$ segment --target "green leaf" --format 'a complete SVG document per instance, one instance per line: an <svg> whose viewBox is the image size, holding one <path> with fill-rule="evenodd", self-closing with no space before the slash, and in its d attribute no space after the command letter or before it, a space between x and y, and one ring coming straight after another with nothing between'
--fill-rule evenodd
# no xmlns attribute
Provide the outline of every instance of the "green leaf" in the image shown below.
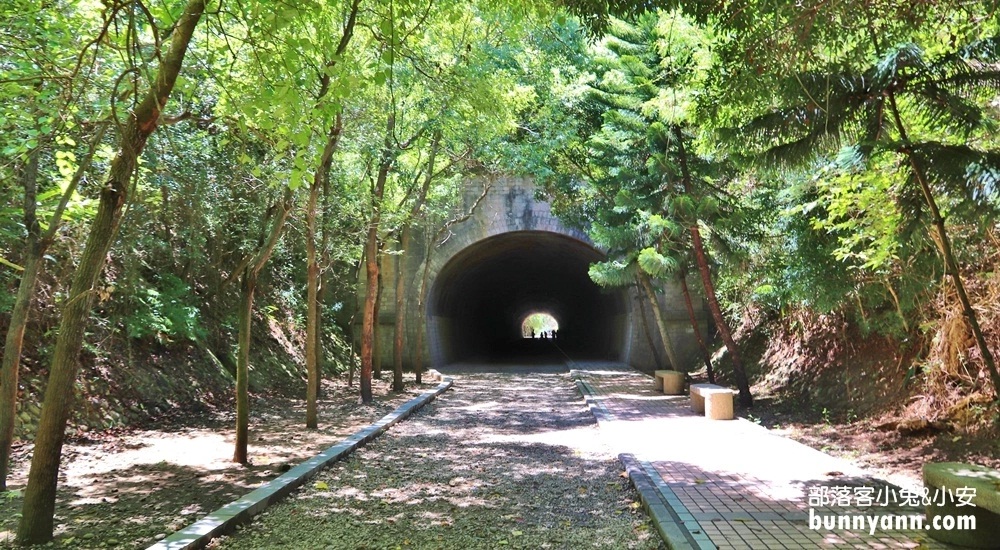
<svg viewBox="0 0 1000 550"><path fill-rule="evenodd" d="M638 262L643 271L656 278L663 278L676 272L679 267L677 260L663 255L653 248L646 248L639 252Z"/></svg>

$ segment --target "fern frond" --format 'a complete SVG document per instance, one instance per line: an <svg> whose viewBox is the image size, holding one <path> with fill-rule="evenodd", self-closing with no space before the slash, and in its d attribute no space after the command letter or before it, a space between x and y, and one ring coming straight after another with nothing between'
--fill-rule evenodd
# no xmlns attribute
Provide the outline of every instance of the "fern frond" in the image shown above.
<svg viewBox="0 0 1000 550"><path fill-rule="evenodd" d="M795 93L795 100L786 107L753 119L742 127L728 134L728 139L737 146L757 151L764 163L791 166L800 166L808 163L824 152L840 148L842 142L863 139L867 136L879 136L885 124L882 114L882 91L874 86L875 80L872 76L847 74L825 75L810 73L791 78L784 86Z"/></svg>
<svg viewBox="0 0 1000 550"><path fill-rule="evenodd" d="M608 288L629 286L635 281L636 271L636 264L634 261L612 260L609 261L592 263L588 270L588 274L592 281L603 287Z"/></svg>
<svg viewBox="0 0 1000 550"><path fill-rule="evenodd" d="M920 161L926 173L936 187L948 195L959 200L966 209L973 210L987 211L996 209L1000 195L1000 153L996 152L977 150L965 145L954 145L937 142L925 142L913 146L913 153Z"/></svg>
<svg viewBox="0 0 1000 550"><path fill-rule="evenodd" d="M678 259L671 256L667 256L662 254L653 248L649 247L640 251L637 261L639 266L644 272L653 277L662 279L669 275L676 273L679 269L680 263Z"/></svg>

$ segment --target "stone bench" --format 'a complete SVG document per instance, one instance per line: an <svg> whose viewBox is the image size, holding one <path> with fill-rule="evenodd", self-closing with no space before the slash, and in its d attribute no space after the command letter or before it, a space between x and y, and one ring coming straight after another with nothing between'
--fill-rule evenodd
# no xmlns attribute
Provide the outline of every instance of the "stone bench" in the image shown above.
<svg viewBox="0 0 1000 550"><path fill-rule="evenodd" d="M670 395L679 395L683 393L683 389L685 377L683 372L672 370L656 370L654 373L654 389L661 391L665 394Z"/></svg>
<svg viewBox="0 0 1000 550"><path fill-rule="evenodd" d="M931 537L943 542L971 548L1000 549L1000 471L978 465L953 462L929 463L923 466L923 479L931 498L938 496L931 504L926 506L928 533ZM975 530L933 529L934 518L939 517L946 521L944 516L950 516L956 519L966 516L975 516ZM957 502L952 498L943 499L944 503L940 505L942 490L947 494L955 495L960 488L970 493L973 488L976 494L968 500L975 506L957 506Z"/></svg>
<svg viewBox="0 0 1000 550"><path fill-rule="evenodd" d="M734 418L733 396L736 391L714 384L691 384L690 389L691 406L694 413L704 414L706 418L714 420L730 420Z"/></svg>

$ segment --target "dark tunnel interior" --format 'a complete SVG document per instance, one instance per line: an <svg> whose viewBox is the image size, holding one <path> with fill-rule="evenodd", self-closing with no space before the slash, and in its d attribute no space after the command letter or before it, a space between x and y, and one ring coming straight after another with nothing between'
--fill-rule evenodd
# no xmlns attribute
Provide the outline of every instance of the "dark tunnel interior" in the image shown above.
<svg viewBox="0 0 1000 550"><path fill-rule="evenodd" d="M626 327L625 302L622 291L604 291L590 280L588 273L589 264L604 259L603 254L584 242L556 233L533 231L504 233L484 240L465 249L449 261L437 276L432 290L428 313L432 318L443 362L478 361L496 363L574 359L614 359L620 356ZM558 321L559 331L556 340L526 339L521 335L522 320L535 312L548 313Z"/></svg>

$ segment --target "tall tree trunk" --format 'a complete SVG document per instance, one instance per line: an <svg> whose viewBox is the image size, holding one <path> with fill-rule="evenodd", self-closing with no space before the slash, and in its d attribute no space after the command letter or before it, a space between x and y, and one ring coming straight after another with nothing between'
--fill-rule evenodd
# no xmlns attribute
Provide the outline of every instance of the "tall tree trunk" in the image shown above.
<svg viewBox="0 0 1000 550"><path fill-rule="evenodd" d="M645 305L646 301L644 289L639 289L640 294L638 297L638 301L640 310L640 314L646 339L654 359L654 363L658 366L662 364L662 358L657 347L656 347L650 327L648 322L646 309Z"/></svg>
<svg viewBox="0 0 1000 550"><path fill-rule="evenodd" d="M249 353L251 341L253 298L257 280L256 274L249 265L241 277L238 317L238 342L236 384L236 418L235 445L233 461L245 466L248 462L249 418L249 398L248 394L249 380Z"/></svg>
<svg viewBox="0 0 1000 550"><path fill-rule="evenodd" d="M746 373L744 369L739 349L734 340L728 324L722 313L713 284L707 259L698 227L694 224L690 229L697 263L711 313L732 361L735 381L739 392L739 403L746 407L751 407L753 402Z"/></svg>
<svg viewBox="0 0 1000 550"><path fill-rule="evenodd" d="M422 211L432 182L435 176L435 167L437 150L441 139L441 130L435 130L431 141L425 176L419 192L409 213L408 219L404 224L400 240L400 253L397 257L396 284L396 310L393 358L394 356L393 391L402 391L403 387L402 374L403 370L402 366L407 303L404 273L405 259L409 251L412 238L412 230ZM416 382L420 382L419 374Z"/></svg>
<svg viewBox="0 0 1000 550"><path fill-rule="evenodd" d="M25 248L24 264L5 342L2 370L0 370L0 491L5 490L16 419L17 393L20 360L23 347L23 340L34 294L42 264L41 260L48 248L54 241L67 205L90 166L94 156L104 137L108 124L101 122L91 140L86 154L78 165L73 177L62 194L59 204L49 218L48 227L44 234L40 234L40 227L36 217L37 187L37 176L41 147L32 151L20 177L25 188L24 219L28 233Z"/></svg>
<svg viewBox="0 0 1000 550"><path fill-rule="evenodd" d="M327 179L342 128L342 117L338 114L328 136L320 161L320 165L313 178L306 209L307 229L306 241L307 257L307 311L306 322L307 326L306 345L307 389L306 428L313 429L318 428L318 415L317 404L320 382L320 350L322 346L320 330L320 282L321 272L316 251L317 213L320 190L326 188L325 180Z"/></svg>
<svg viewBox="0 0 1000 550"><path fill-rule="evenodd" d="M19 366L26 326L43 254L39 224L36 215L37 189L37 178L40 153L40 147L36 147L29 155L26 163L21 169L20 178L24 188L24 221L27 232L27 238L25 244L25 254L22 260L23 269L6 337L2 368L0 375L0 491L5 491L16 419L17 393L19 374Z"/></svg>
<svg viewBox="0 0 1000 550"><path fill-rule="evenodd" d="M363 308L361 346L361 398L363 403L371 403L373 399L372 390L372 378L376 348L375 344L377 317L377 306L380 282L379 263L380 250L379 243L379 227L381 219L382 202L389 171L394 157L394 142L395 116L391 113L387 118L385 139L379 170L372 191L372 213L367 233L365 246L366 292Z"/></svg>
<svg viewBox="0 0 1000 550"><path fill-rule="evenodd" d="M411 239L411 226L407 223L402 230L399 245L399 254L396 258L395 311L395 321L393 351L393 376L392 389L397 392L403 390L403 352L405 337L405 318L406 310L404 271L404 260L406 252L409 248Z"/></svg>
<svg viewBox="0 0 1000 550"><path fill-rule="evenodd" d="M321 344L318 337L319 329L319 268L315 243L316 225L316 213L320 184L315 180L321 177L317 171L310 192L306 210L307 225L306 245L307 251L307 289L306 338L305 355L307 375L306 416L306 429L318 429L318 388L320 381L320 371L318 359L318 349Z"/></svg>
<svg viewBox="0 0 1000 550"><path fill-rule="evenodd" d="M150 135L157 126L160 114L167 102L179 72L193 32L205 8L205 0L191 0L174 27L170 46L163 58L152 87L125 124L120 139L120 148L111 164L108 177L102 186L97 213L94 219L64 307L41 414L17 538L18 544L38 544L51 540L61 449L73 398L73 386L76 378L79 354L97 283L120 221L121 213L127 201L137 161Z"/></svg>
<svg viewBox="0 0 1000 550"><path fill-rule="evenodd" d="M945 263L946 270L952 279L965 316L972 331L984 363L990 376L996 397L1000 398L1000 373L997 368L994 357L983 334L963 281L957 259L954 254L944 219L937 204L932 190L927 180L926 174L915 153L900 114L894 93L890 92L888 97L892 112L903 146L903 151L909 162L912 171L921 189L925 202L930 210L938 241L937 245Z"/></svg>
<svg viewBox="0 0 1000 550"><path fill-rule="evenodd" d="M672 343L663 313L656 295L648 276L640 270L637 270L637 278L653 310L654 316L663 346L672 370L681 370L682 366L677 357Z"/></svg>
<svg viewBox="0 0 1000 550"><path fill-rule="evenodd" d="M286 187L281 198L273 209L275 213L270 228L266 228L267 218L264 222L264 226L268 231L264 240L241 268L240 273L241 285L238 317L239 321L236 385L236 437L233 461L244 465L248 464L249 398L248 394L249 382L249 363L252 323L253 298L259 274L271 256L281 236L288 216L293 206L294 194L292 190Z"/></svg>
<svg viewBox="0 0 1000 550"><path fill-rule="evenodd" d="M745 371L739 349L734 340L729 326L722 313L713 284L707 257L702 241L697 221L693 221L690 230L696 261L705 291L705 296L714 320L732 361L735 381L739 392L739 403L746 407L752 406L753 399L750 390L748 378ZM678 150L678 156L682 174L682 181L686 194L693 196L693 188L686 153L682 128L675 124L672 129Z"/></svg>
<svg viewBox="0 0 1000 550"><path fill-rule="evenodd" d="M715 383L715 379L714 370L711 363L711 357L706 344L702 336L697 318L695 314L691 297L686 280L686 270L680 273L678 278L682 289L686 307L695 337L704 363L706 367L707 376L710 383Z"/></svg>
<svg viewBox="0 0 1000 550"><path fill-rule="evenodd" d="M427 241L425 248L424 261L424 267L421 278L417 301L417 317L419 320L416 330L416 338L414 356L414 361L415 379L417 385L422 384L423 361L424 351L424 343L426 331L426 319L425 306L428 289L428 284L430 272L430 262L433 249L433 240L430 236L425 234Z"/></svg>
<svg viewBox="0 0 1000 550"><path fill-rule="evenodd" d="M321 247L324 266L328 265L328 227L329 179L333 154L337 148L342 131L342 114L338 111L329 133L311 186L307 210L307 340L306 344L307 388L306 427L315 430L318 426L317 403L320 391L323 359L321 306L325 295L325 286L322 279L324 270L317 259L316 242L316 214L319 191L323 192L323 234ZM342 58L352 38L357 19L360 0L353 0L341 38L333 55L327 63L327 68L332 69ZM331 86L331 70L325 70L321 78L321 84L318 96L321 100L327 96Z"/></svg>
<svg viewBox="0 0 1000 550"><path fill-rule="evenodd" d="M376 295L374 308L373 345L373 378L381 380L383 359L382 340L381 308L383 296L384 284L384 278L382 270L383 264L383 251L385 244L385 240L380 240L377 249L377 271L378 275L376 289Z"/></svg>
<svg viewBox="0 0 1000 550"><path fill-rule="evenodd" d="M377 237L378 227L374 218L369 226L365 250L366 282L366 293L363 308L361 344L361 363L360 382L361 398L363 403L369 403L373 401L372 388L372 382L375 329L375 321L378 280L378 265L377 258L378 252Z"/></svg>

